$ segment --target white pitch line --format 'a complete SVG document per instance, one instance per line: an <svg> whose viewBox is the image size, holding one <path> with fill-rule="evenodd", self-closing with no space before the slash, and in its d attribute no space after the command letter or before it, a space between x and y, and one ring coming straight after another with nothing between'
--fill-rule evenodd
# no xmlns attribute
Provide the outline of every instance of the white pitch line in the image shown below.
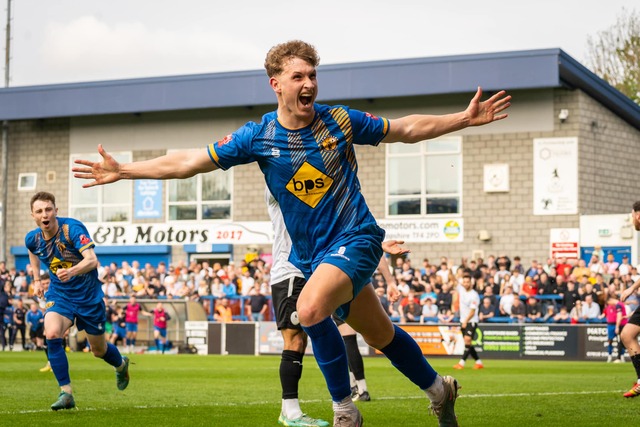
<svg viewBox="0 0 640 427"><path fill-rule="evenodd" d="M621 393L625 390L612 390L610 391L602 391L548 392L516 393L486 394L463 394L458 397L459 399L464 398L493 398L516 397L556 396L563 395L587 395L600 394ZM134 409L158 409L169 408L176 409L194 407L238 407L242 406L271 405L279 402L274 401L252 401L254 402L226 403L218 403L214 402L203 404L163 405L135 405L130 407ZM32 410L8 411L0 411L0 415L14 415L29 414L51 412L51 409L36 409ZM375 397L375 400L421 399L425 399L425 396L409 396L403 397L393 396L383 396L381 397ZM111 407L98 408L94 407L81 407L76 409L82 411L109 411L115 409ZM316 399L312 400L301 400L300 403L319 403L329 401L327 400ZM122 407L117 408L122 410Z"/></svg>

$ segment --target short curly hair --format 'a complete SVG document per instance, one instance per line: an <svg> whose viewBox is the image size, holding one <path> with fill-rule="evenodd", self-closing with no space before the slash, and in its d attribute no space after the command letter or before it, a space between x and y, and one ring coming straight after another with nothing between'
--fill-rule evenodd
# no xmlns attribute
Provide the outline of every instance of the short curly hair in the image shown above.
<svg viewBox="0 0 640 427"><path fill-rule="evenodd" d="M285 62L290 59L296 57L305 61L315 67L317 67L320 61L317 51L313 45L299 40L292 40L277 45L271 48L266 56L264 66L269 77L273 77L282 73Z"/></svg>
<svg viewBox="0 0 640 427"><path fill-rule="evenodd" d="M48 192L39 192L32 196L30 203L31 210L33 210L33 206L36 201L39 201L50 202L55 206L56 206L56 202L55 197L54 195Z"/></svg>

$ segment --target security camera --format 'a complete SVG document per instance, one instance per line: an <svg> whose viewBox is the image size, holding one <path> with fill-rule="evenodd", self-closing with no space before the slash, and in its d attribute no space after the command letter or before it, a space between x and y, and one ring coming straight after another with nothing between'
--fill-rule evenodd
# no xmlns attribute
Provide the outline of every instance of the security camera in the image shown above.
<svg viewBox="0 0 640 427"><path fill-rule="evenodd" d="M561 109L558 116L559 120L563 123L565 122L569 115L569 110L567 109Z"/></svg>

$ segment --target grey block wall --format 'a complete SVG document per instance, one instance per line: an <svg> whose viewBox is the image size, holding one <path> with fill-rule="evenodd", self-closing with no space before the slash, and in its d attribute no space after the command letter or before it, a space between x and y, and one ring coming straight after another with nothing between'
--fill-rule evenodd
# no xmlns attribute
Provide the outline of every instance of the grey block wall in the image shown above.
<svg viewBox="0 0 640 427"><path fill-rule="evenodd" d="M6 212L7 218L7 253L9 254L11 246L23 246L25 234L36 226L30 214L30 200L33 195L37 191L48 191L56 195L56 203L60 207L59 216L67 216L66 208L68 204L69 182L69 119L49 119L45 120L12 122L10 125L8 151L8 199ZM36 191L24 191L17 191L19 173L32 173L37 173ZM47 183L47 172L55 174L55 179ZM9 266L14 264L10 255L7 260Z"/></svg>

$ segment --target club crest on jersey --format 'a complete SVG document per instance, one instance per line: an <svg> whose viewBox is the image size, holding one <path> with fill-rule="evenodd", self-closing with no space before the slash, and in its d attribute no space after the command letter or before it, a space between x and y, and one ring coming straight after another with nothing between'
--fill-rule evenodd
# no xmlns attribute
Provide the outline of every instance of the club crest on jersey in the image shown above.
<svg viewBox="0 0 640 427"><path fill-rule="evenodd" d="M329 190L334 180L322 172L309 163L305 161L300 168L296 172L291 180L287 183L286 188L295 196L304 203L314 209Z"/></svg>
<svg viewBox="0 0 640 427"><path fill-rule="evenodd" d="M50 301L46 303L44 307L45 309L45 310L50 308L54 306L55 304L55 302L54 301Z"/></svg>
<svg viewBox="0 0 640 427"><path fill-rule="evenodd" d="M334 136L329 136L322 140L320 144L324 151L331 151L335 150L337 146L338 140L339 139Z"/></svg>
<svg viewBox="0 0 640 427"><path fill-rule="evenodd" d="M217 141L218 148L230 142L233 138L232 134L229 134L222 139Z"/></svg>
<svg viewBox="0 0 640 427"><path fill-rule="evenodd" d="M91 240L88 237L83 234L84 235L80 235L80 241L82 245L86 245L86 244L90 243Z"/></svg>

